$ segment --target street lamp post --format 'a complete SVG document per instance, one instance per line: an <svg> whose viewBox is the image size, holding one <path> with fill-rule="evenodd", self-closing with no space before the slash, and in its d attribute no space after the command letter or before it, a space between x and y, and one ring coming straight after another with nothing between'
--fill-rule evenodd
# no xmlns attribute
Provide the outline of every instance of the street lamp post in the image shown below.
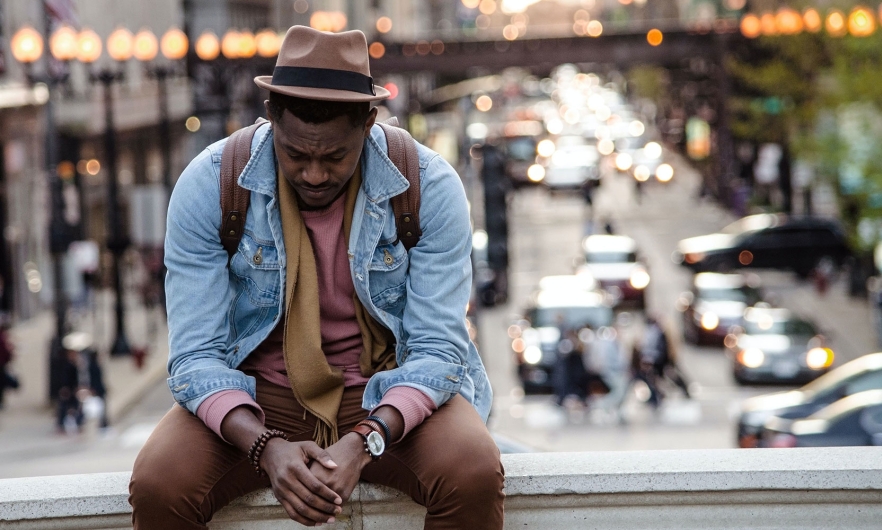
<svg viewBox="0 0 882 530"><path fill-rule="evenodd" d="M119 207L117 172L117 153L114 120L112 84L122 79L122 73L106 68L93 76L93 80L100 82L103 87L105 122L104 139L106 163L108 170L107 195L107 247L113 256L112 265L112 279L115 296L115 335L110 351L111 355L131 355L131 348L126 336L124 294L120 266L123 254L127 247L127 239L122 229ZM131 32L121 28L114 31L108 39L108 54L116 61L121 63L127 61L132 56L134 44ZM101 56L101 39L93 32L84 29L79 36L79 48L78 59L85 64L93 64Z"/></svg>
<svg viewBox="0 0 882 530"><path fill-rule="evenodd" d="M49 399L54 399L61 384L60 362L63 355L62 339L67 332L67 299L64 287L63 262L65 253L70 242L69 228L63 217L63 202L60 178L57 172L57 131L55 126L53 102L50 93L46 99L44 110L45 122L45 161L51 197L49 232L50 252L52 256L53 268L55 332L50 342L49 361L49 383L48 387ZM50 88L62 80L47 74L39 78L32 73L33 64L42 57L44 40L41 34L31 27L27 26L17 30L11 41L11 50L14 58L24 65L29 84L45 83ZM56 40L50 40L50 50L57 59Z"/></svg>

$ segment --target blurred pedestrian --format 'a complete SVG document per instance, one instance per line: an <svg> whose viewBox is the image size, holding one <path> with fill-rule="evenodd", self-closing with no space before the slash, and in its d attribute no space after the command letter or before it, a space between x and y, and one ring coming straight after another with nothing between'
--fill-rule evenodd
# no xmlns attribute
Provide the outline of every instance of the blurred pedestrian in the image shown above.
<svg viewBox="0 0 882 530"><path fill-rule="evenodd" d="M6 389L12 389L14 390L19 388L19 380L10 372L9 365L14 357L14 348L8 336L9 324L5 317L0 323L0 409L4 404L4 396Z"/></svg>
<svg viewBox="0 0 882 530"><path fill-rule="evenodd" d="M683 375L676 362L676 352L669 335L657 317L649 316L639 348L636 371L636 377L646 383L650 391L649 403L655 407L659 406L664 395L659 385L663 379L667 379L681 389L686 398L690 398L688 386Z"/></svg>
<svg viewBox="0 0 882 530"><path fill-rule="evenodd" d="M623 356L617 330L610 327L600 327L595 334L589 330L584 330L579 334L587 344L586 366L590 374L595 372L608 391L596 404L609 415L616 417L620 423L624 421L621 408L629 387L629 380L628 368Z"/></svg>
<svg viewBox="0 0 882 530"><path fill-rule="evenodd" d="M80 382L80 361L79 352L64 348L59 371L60 385L57 396L56 417L56 426L59 434L75 434L81 431L84 418L82 404L78 394Z"/></svg>
<svg viewBox="0 0 882 530"><path fill-rule="evenodd" d="M555 402L558 406L562 406L567 398L571 397L576 399L581 405L586 403L589 379L583 360L584 348L576 332L571 328L567 328L562 331L557 347L557 358L552 375L552 380L555 393Z"/></svg>

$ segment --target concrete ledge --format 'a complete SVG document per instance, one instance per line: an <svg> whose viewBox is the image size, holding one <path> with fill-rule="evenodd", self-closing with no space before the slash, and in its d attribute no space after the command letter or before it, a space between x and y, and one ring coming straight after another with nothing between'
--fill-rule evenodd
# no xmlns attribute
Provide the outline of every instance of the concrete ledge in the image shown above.
<svg viewBox="0 0 882 530"><path fill-rule="evenodd" d="M882 448L850 448L566 453L503 455L506 472L506 528L554 530L577 528L733 529L750 527L816 529L878 528L882 515ZM130 528L130 507L127 501L128 472L0 480L0 527L14 529L85 529ZM386 528L421 528L425 510L395 490L361 483L335 524L327 528L367 530ZM218 513L211 525L214 530L303 528L288 520L268 489L245 496Z"/></svg>

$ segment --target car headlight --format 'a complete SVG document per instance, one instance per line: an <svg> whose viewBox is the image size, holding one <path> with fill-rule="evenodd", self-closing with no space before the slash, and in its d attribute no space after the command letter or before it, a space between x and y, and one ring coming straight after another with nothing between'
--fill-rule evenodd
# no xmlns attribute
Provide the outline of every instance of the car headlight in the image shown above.
<svg viewBox="0 0 882 530"><path fill-rule="evenodd" d="M525 362L529 364L536 364L540 362L542 358L542 353L541 349L537 346L530 346L525 349L523 354Z"/></svg>
<svg viewBox="0 0 882 530"><path fill-rule="evenodd" d="M834 353L831 349L827 348L816 347L809 350L806 355L806 365L811 369L818 370L830 367L834 360Z"/></svg>
<svg viewBox="0 0 882 530"><path fill-rule="evenodd" d="M647 271L641 268L639 268L632 271L629 282L632 287L636 289L643 289L647 287L650 282L650 276Z"/></svg>
<svg viewBox="0 0 882 530"><path fill-rule="evenodd" d="M700 323L702 328L709 331L713 330L717 328L719 324L719 317L715 313L711 312L706 312L701 316Z"/></svg>
<svg viewBox="0 0 882 530"><path fill-rule="evenodd" d="M765 356L761 350L757 348L748 348L738 352L737 359L739 363L748 368L756 368L762 366Z"/></svg>

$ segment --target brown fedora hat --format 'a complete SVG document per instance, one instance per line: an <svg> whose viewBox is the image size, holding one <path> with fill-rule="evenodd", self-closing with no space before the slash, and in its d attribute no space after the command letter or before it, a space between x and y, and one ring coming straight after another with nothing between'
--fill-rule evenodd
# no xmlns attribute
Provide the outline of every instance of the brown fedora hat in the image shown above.
<svg viewBox="0 0 882 530"><path fill-rule="evenodd" d="M270 91L285 95L317 100L363 102L383 100L389 97L391 93L382 87L374 85L370 74L368 50L365 35L360 31L355 30L339 33L322 32L305 26L293 26L287 32L281 46L272 76L258 76L254 80L257 85Z"/></svg>

